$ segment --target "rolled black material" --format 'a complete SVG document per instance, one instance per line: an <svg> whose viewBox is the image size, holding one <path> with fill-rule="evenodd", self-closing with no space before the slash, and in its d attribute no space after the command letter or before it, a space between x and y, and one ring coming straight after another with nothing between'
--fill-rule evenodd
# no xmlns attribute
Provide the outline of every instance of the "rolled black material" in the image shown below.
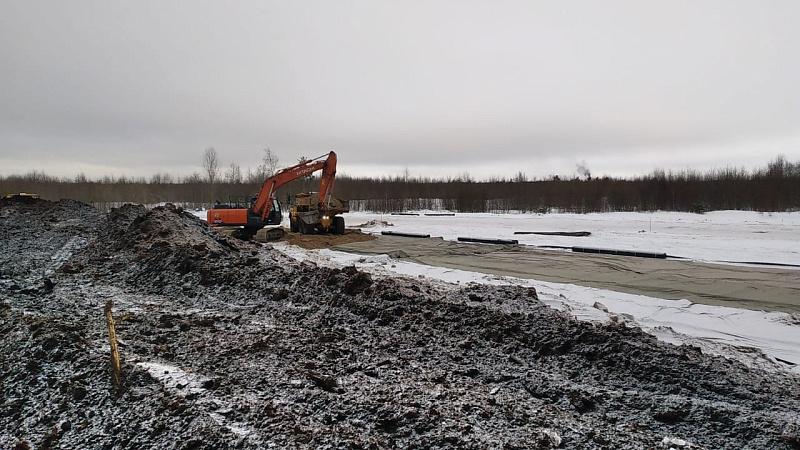
<svg viewBox="0 0 800 450"><path fill-rule="evenodd" d="M592 235L587 231L567 232L563 232L557 231L553 232L535 231L518 231L513 233L516 235L526 235L530 234L541 235L552 235L561 236L580 237L584 237Z"/></svg>
<svg viewBox="0 0 800 450"><path fill-rule="evenodd" d="M499 239L483 238L462 237L458 237L457 240L463 242L487 243L488 244L518 244L518 240Z"/></svg>
<svg viewBox="0 0 800 450"><path fill-rule="evenodd" d="M455 216L455 213L426 213L423 215L428 216Z"/></svg>
<svg viewBox="0 0 800 450"><path fill-rule="evenodd" d="M396 236L416 238L430 238L430 234L408 233L388 231L381 231L382 236L383 235Z"/></svg>
<svg viewBox="0 0 800 450"><path fill-rule="evenodd" d="M579 247L574 246L570 248L574 252L616 255L623 256L642 257L660 259L667 259L667 253L652 252L646 251L628 250L606 249L601 248Z"/></svg>

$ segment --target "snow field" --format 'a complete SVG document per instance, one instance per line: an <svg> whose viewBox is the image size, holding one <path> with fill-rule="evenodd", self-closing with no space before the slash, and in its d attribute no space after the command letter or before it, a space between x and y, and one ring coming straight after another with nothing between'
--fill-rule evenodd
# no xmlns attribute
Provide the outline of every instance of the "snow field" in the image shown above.
<svg viewBox="0 0 800 450"><path fill-rule="evenodd" d="M763 213L744 211L717 211L701 215L697 214L672 212L633 213L547 214L508 214L458 213L454 216L397 216L375 213L345 213L346 224L350 228L373 220L390 222L393 226L373 226L361 228L363 232L378 233L385 230L428 234L453 241L459 236L517 239L522 245L582 246L662 252L699 261L767 262L800 265L800 212L778 213ZM514 235L514 231L590 231L592 236L576 237L529 235Z"/></svg>

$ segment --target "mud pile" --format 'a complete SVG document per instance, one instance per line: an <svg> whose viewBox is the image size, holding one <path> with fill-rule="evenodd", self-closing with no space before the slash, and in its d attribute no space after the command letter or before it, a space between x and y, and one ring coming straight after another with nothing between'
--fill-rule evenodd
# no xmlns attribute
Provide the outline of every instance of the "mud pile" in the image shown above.
<svg viewBox="0 0 800 450"><path fill-rule="evenodd" d="M77 272L84 271L95 279L113 283L123 283L149 293L197 296L198 288L232 284L242 289L257 288L256 274L248 268L258 263L258 247L211 231L204 223L191 214L170 204L149 210L139 205L126 205L111 211L101 233L78 257L71 261L67 270Z"/></svg>
<svg viewBox="0 0 800 450"><path fill-rule="evenodd" d="M394 447L483 448L678 448L683 440L704 448L796 448L800 443L800 381L793 375L752 370L736 362L703 354L697 348L665 344L635 328L616 323L600 325L577 321L540 303L533 288L479 286L447 287L410 279L376 279L354 268L332 269L280 259L267 246L228 240L209 231L203 223L173 207L146 209L129 206L111 213L87 246L54 274L52 291L0 291L2 400L0 408L0 448L12 447L22 441L38 447L188 448ZM113 298L123 361L124 390L117 397L111 387L103 304Z"/></svg>
<svg viewBox="0 0 800 450"><path fill-rule="evenodd" d="M12 290L49 289L49 281L44 281L68 259L75 253L82 249L93 236L104 219L103 214L91 206L71 200L62 200L55 202L30 198L0 199L0 282L0 288Z"/></svg>

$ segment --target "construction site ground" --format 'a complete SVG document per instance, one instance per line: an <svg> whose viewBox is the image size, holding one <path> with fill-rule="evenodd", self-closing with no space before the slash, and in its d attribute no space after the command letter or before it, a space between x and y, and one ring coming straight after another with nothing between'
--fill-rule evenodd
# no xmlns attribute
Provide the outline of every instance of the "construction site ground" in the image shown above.
<svg viewBox="0 0 800 450"><path fill-rule="evenodd" d="M331 248L340 245L367 241L377 239L373 235L362 233L357 229L349 229L348 227L343 235L327 234L307 234L295 233L287 231L284 237L281 241L307 249L312 249Z"/></svg>
<svg viewBox="0 0 800 450"><path fill-rule="evenodd" d="M171 206L147 209L128 205L104 214L76 201L0 202L0 448L481 448L797 448L800 444L800 379L791 373L755 370L735 361L705 354L695 347L670 345L624 323L587 323L541 304L533 288L434 284L421 280L373 277L354 268L332 269L292 260L266 245L233 240L210 230L202 221ZM122 388L113 388L103 306L112 299L122 363Z"/></svg>
<svg viewBox="0 0 800 450"><path fill-rule="evenodd" d="M800 313L800 270L770 267L712 264L689 261L578 253L556 250L543 250L527 246L471 244L432 238L426 239L391 236L381 236L376 240L338 244L334 249L363 254L385 254L397 259L430 265L497 275L575 284L666 299L686 299L696 303L792 313Z"/></svg>

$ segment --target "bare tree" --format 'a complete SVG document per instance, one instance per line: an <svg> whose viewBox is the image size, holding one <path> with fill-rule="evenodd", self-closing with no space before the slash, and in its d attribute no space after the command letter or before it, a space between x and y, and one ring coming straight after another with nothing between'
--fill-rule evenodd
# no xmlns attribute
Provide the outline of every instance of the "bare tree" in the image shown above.
<svg viewBox="0 0 800 450"><path fill-rule="evenodd" d="M205 151L203 155L202 164L203 169L206 175L207 180L210 184L214 184L219 174L219 161L218 156L216 150L212 147L208 147Z"/></svg>
<svg viewBox="0 0 800 450"><path fill-rule="evenodd" d="M231 163L225 173L224 180L226 183L233 184L241 184L243 180L241 169L239 165L235 163Z"/></svg>
<svg viewBox="0 0 800 450"><path fill-rule="evenodd" d="M314 174L308 174L299 179L302 192L309 192L310 190L309 186L309 182L314 176ZM310 161L307 157L303 156L299 156L297 160L297 164L304 164Z"/></svg>
<svg viewBox="0 0 800 450"><path fill-rule="evenodd" d="M279 160L276 154L275 155L268 146L264 151L261 164L258 167L258 171L262 178L267 178L273 176L278 169L279 165Z"/></svg>
<svg viewBox="0 0 800 450"><path fill-rule="evenodd" d="M248 184L256 184L260 182L263 182L263 178L259 176L258 168L255 172L252 168L248 167L246 174L243 181Z"/></svg>
<svg viewBox="0 0 800 450"><path fill-rule="evenodd" d="M201 174L197 172L193 172L193 173L187 176L183 179L182 183L187 184L198 184L203 182Z"/></svg>

